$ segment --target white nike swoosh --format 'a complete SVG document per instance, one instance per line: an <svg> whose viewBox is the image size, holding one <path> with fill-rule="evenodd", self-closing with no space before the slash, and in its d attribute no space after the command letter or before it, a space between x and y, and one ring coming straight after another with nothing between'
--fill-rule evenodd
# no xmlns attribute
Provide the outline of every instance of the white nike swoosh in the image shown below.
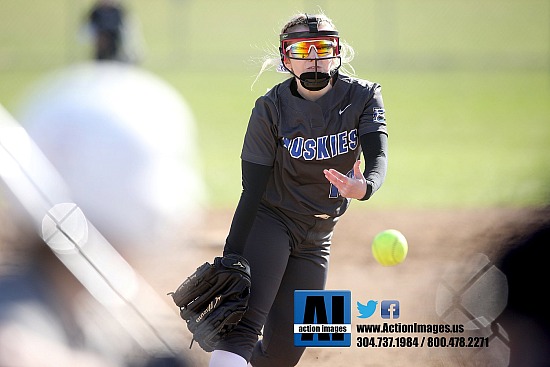
<svg viewBox="0 0 550 367"><path fill-rule="evenodd" d="M351 106L351 103L349 104L345 107L343 109L339 110L339 115L341 115L347 108Z"/></svg>

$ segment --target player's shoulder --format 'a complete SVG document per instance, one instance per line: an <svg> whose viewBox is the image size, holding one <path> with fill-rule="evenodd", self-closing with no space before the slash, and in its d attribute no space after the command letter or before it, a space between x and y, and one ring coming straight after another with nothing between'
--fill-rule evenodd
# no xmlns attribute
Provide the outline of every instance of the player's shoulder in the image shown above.
<svg viewBox="0 0 550 367"><path fill-rule="evenodd" d="M381 89L381 85L378 83L373 81L352 76L341 73L338 74L338 80L349 85L352 89L353 88L361 90L362 89L368 91L373 91L377 89Z"/></svg>
<svg viewBox="0 0 550 367"><path fill-rule="evenodd" d="M275 85L270 89L263 95L259 96L256 101L256 104L274 106L278 105L278 101L282 99L287 98L286 95L290 93L290 84L293 78L289 78L282 82Z"/></svg>
<svg viewBox="0 0 550 367"><path fill-rule="evenodd" d="M279 106L281 102L281 98L287 98L281 95L287 94L283 92L290 90L289 86L291 79L287 79L287 80L275 85L264 94L260 96L256 99L255 104L253 111L253 115L258 116L270 116L273 120L279 116Z"/></svg>
<svg viewBox="0 0 550 367"><path fill-rule="evenodd" d="M275 85L270 89L262 96L259 98L263 98L273 100L273 101L278 99L281 98L281 94L285 94L283 92L289 91L290 89L290 85L292 81L292 77L287 79Z"/></svg>

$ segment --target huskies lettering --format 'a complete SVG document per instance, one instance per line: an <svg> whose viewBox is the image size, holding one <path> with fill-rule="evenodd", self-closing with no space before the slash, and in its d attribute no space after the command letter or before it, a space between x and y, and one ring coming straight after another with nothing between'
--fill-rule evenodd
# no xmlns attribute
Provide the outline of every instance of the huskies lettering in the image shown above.
<svg viewBox="0 0 550 367"><path fill-rule="evenodd" d="M335 134L322 136L315 138L306 139L302 137L297 137L292 139L286 138L281 138L283 146L287 149L292 157L297 159L302 158L306 160L322 160L331 158L357 149L358 145L357 129L354 129L348 132L346 131Z"/></svg>

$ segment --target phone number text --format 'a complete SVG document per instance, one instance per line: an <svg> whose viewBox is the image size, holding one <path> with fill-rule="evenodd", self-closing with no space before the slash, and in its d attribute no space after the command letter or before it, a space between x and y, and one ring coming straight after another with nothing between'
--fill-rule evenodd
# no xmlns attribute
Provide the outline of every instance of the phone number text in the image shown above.
<svg viewBox="0 0 550 367"><path fill-rule="evenodd" d="M489 337L475 337L453 336L428 336L417 337L419 336L382 337L362 336L357 338L356 346L363 348L369 347L374 348L416 348L420 347L437 348L444 348L448 347L453 348L481 348L489 346Z"/></svg>

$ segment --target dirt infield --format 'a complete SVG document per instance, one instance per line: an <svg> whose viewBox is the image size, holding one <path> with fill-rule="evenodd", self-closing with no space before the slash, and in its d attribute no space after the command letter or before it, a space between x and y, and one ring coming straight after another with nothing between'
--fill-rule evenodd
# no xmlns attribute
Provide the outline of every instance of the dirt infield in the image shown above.
<svg viewBox="0 0 550 367"><path fill-rule="evenodd" d="M441 322L436 312L436 293L443 274L476 253L484 253L491 262L496 262L504 250L502 242L518 229L537 220L541 214L534 210L523 209L434 210L351 210L343 216L336 228L333 244L327 289L352 290L352 328L364 321L357 318L356 301L392 299L400 301L402 323L434 323ZM357 334L353 329L351 348L309 348L305 353L299 366L438 366L474 365L473 360L480 360L484 355L473 356L457 348L360 348L355 345ZM181 283L181 277L187 274L204 261L209 261L220 253L230 224L232 211L212 211L206 213L201 223L191 234L187 247L175 248L173 252L148 259L147 265L142 269L149 280L162 294ZM371 254L370 241L377 232L389 228L399 229L408 238L409 252L405 262L395 267L384 267L376 263ZM190 352L198 366L207 366L208 355L195 346ZM384 321L373 316L372 323Z"/></svg>

